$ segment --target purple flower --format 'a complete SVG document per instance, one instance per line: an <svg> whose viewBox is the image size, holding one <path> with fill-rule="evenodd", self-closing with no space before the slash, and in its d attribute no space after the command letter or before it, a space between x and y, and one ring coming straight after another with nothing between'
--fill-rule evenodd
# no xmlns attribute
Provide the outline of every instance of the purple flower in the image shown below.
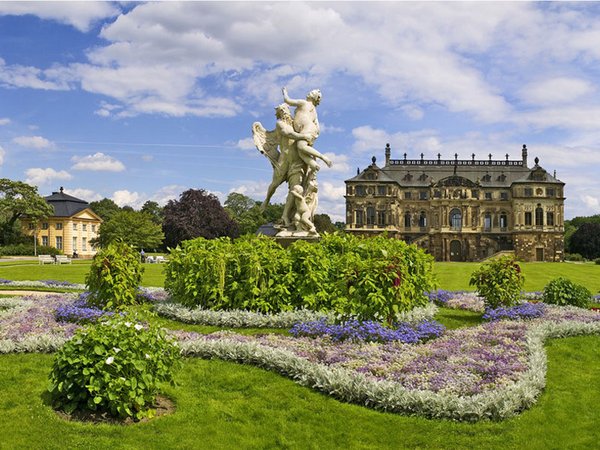
<svg viewBox="0 0 600 450"><path fill-rule="evenodd" d="M486 309L485 313L482 316L484 320L495 321L504 319L513 320L531 319L541 317L543 316L546 310L546 305L542 303L531 303L527 302L511 307L501 307L493 309Z"/></svg>

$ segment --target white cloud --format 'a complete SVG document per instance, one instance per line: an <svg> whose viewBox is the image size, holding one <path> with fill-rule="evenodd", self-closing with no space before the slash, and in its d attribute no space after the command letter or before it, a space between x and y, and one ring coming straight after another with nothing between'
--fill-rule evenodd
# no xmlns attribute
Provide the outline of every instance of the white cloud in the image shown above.
<svg viewBox="0 0 600 450"><path fill-rule="evenodd" d="M13 139L12 142L24 147L38 149L47 149L54 148L54 144L46 138L39 136L21 136Z"/></svg>
<svg viewBox="0 0 600 450"><path fill-rule="evenodd" d="M6 65L4 59L0 58L0 86L15 88L28 88L46 90L68 90L70 87L69 83L73 80L70 70L67 68L41 70L41 69L29 66L15 65Z"/></svg>
<svg viewBox="0 0 600 450"><path fill-rule="evenodd" d="M0 118L0 126L3 126L11 123L11 120L8 118Z"/></svg>
<svg viewBox="0 0 600 450"><path fill-rule="evenodd" d="M149 154L145 154L141 156L141 159L145 162L150 162L154 160L154 155Z"/></svg>
<svg viewBox="0 0 600 450"><path fill-rule="evenodd" d="M155 201L160 205L163 206L170 200L178 200L182 192L186 191L188 188L182 185L172 184L161 188L150 197L150 200Z"/></svg>
<svg viewBox="0 0 600 450"><path fill-rule="evenodd" d="M4 162L4 158L6 154L5 150L0 145L0 167Z"/></svg>
<svg viewBox="0 0 600 450"><path fill-rule="evenodd" d="M240 140L236 143L236 147L243 150L256 150L256 147L254 141L252 137L248 137Z"/></svg>
<svg viewBox="0 0 600 450"><path fill-rule="evenodd" d="M583 195L581 199L585 204L588 207L595 210L599 208L597 207L600 206L600 201L597 197L593 197L589 195Z"/></svg>
<svg viewBox="0 0 600 450"><path fill-rule="evenodd" d="M553 78L541 81L537 80L530 83L523 88L520 92L521 97L529 103L537 105L551 105L569 103L577 100L584 96L591 94L595 91L594 86L585 80L574 78L560 77L558 78Z"/></svg>
<svg viewBox="0 0 600 450"><path fill-rule="evenodd" d="M118 190L113 193L112 199L117 205L121 207L126 206L130 206L135 209L139 209L145 201L142 195L137 192L132 192L128 190Z"/></svg>
<svg viewBox="0 0 600 450"><path fill-rule="evenodd" d="M333 163L332 167L328 168L324 163L320 163L322 169L320 173L326 172L349 173L350 169L348 162L348 156L341 154L337 154L330 152L325 152L324 156L328 157Z"/></svg>
<svg viewBox="0 0 600 450"><path fill-rule="evenodd" d="M72 189L64 189L64 192L69 195L79 198L88 202L98 201L103 199L104 197L98 193L92 190L84 188L76 188Z"/></svg>
<svg viewBox="0 0 600 450"><path fill-rule="evenodd" d="M108 2L97 2L93 1L79 2L34 2L9 1L5 2L0 2L0 15L24 15L29 14L37 16L43 19L48 19L73 26L80 31L85 32L89 30L94 23L101 19L112 17L120 13L115 4Z"/></svg>
<svg viewBox="0 0 600 450"><path fill-rule="evenodd" d="M75 163L72 167L73 170L105 171L114 172L120 172L126 169L125 168L124 164L120 161L110 156L100 152L94 154L81 157L77 156L74 156L70 159Z"/></svg>
<svg viewBox="0 0 600 450"><path fill-rule="evenodd" d="M64 180L69 180L73 178L69 173L64 170L57 171L57 170L50 168L42 169L44 168L31 168L26 170L25 174L27 178L26 179L26 183L36 185L38 186L48 184L55 181Z"/></svg>

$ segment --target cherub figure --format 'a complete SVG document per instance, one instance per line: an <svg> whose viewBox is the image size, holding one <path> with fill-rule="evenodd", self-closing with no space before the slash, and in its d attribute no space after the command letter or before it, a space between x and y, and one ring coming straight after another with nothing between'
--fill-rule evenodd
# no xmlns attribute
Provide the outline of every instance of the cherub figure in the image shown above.
<svg viewBox="0 0 600 450"><path fill-rule="evenodd" d="M303 230L307 231L311 234L318 234L314 225L311 221L311 210L307 204L303 194L303 189L300 185L291 186L289 193L295 198L295 205L296 211L294 217L294 223L298 231Z"/></svg>

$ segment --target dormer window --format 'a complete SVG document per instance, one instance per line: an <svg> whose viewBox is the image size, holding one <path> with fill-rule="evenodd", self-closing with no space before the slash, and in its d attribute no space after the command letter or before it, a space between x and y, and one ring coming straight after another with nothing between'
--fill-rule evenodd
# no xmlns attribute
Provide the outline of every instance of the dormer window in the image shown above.
<svg viewBox="0 0 600 450"><path fill-rule="evenodd" d="M424 173L419 176L419 181L426 181L428 177L429 178L427 174Z"/></svg>
<svg viewBox="0 0 600 450"><path fill-rule="evenodd" d="M501 182L504 182L506 179L506 175L504 174L500 174L502 175L498 176L497 180Z"/></svg>
<svg viewBox="0 0 600 450"><path fill-rule="evenodd" d="M376 180L377 178L377 174L374 172L368 172L365 176L366 179L369 180Z"/></svg>
<svg viewBox="0 0 600 450"><path fill-rule="evenodd" d="M491 177L490 175L486 173L487 174L483 176L482 181L485 182L489 182L491 181Z"/></svg>
<svg viewBox="0 0 600 450"><path fill-rule="evenodd" d="M410 172L406 174L403 179L405 181L412 181L413 177L410 173Z"/></svg>

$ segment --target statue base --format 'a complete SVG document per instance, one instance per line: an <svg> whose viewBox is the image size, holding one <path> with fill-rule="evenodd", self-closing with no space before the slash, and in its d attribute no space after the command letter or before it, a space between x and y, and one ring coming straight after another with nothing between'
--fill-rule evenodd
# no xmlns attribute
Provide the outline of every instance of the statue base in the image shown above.
<svg viewBox="0 0 600 450"><path fill-rule="evenodd" d="M317 242L321 239L320 235L316 234L310 234L307 232L288 232L280 232L274 237L275 241L283 247L286 248L293 243L299 240L303 240L309 242ZM285 233L285 236L280 234Z"/></svg>

